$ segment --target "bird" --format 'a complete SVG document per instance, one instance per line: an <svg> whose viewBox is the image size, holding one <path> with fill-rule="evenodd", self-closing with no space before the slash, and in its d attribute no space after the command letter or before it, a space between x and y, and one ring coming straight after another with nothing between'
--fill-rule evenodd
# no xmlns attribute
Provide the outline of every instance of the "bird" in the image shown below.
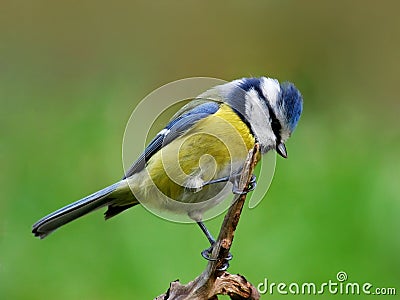
<svg viewBox="0 0 400 300"><path fill-rule="evenodd" d="M99 208L108 207L104 214L105 219L109 219L134 206L140 204L164 211L185 215L198 224L212 246L215 240L203 222L203 214L221 202L231 190L234 193L246 193L256 186L255 175L247 190L237 190L236 181L249 152L257 142L262 155L274 149L282 158L287 158L286 142L298 124L303 108L303 97L294 84L286 81L281 83L276 79L267 77L253 77L238 79L212 87L186 104L173 116L169 122L151 141L139 157L126 172L121 180L109 186L53 212L33 224L32 233L41 240L60 227ZM203 257L210 260L211 247L201 252Z"/></svg>

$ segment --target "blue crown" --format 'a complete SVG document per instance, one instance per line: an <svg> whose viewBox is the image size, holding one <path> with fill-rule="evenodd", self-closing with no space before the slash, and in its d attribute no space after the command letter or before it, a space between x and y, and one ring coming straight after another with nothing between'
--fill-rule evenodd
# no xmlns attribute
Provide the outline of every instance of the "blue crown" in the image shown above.
<svg viewBox="0 0 400 300"><path fill-rule="evenodd" d="M283 112L285 115L285 120L288 125L290 131L292 132L295 128L299 120L302 111L303 101L302 96L298 89L292 83L288 82L284 82L280 84L281 92L281 96L278 101L277 105L283 108ZM248 91L253 88L258 94L261 97L265 100L260 87L261 83L261 78L243 78L239 86L241 88L246 91Z"/></svg>
<svg viewBox="0 0 400 300"><path fill-rule="evenodd" d="M286 118L287 123L291 132L294 130L300 118L302 112L303 104L303 99L301 94L297 88L295 87L293 83L288 82L284 82L280 84L281 88L281 93L284 111Z"/></svg>

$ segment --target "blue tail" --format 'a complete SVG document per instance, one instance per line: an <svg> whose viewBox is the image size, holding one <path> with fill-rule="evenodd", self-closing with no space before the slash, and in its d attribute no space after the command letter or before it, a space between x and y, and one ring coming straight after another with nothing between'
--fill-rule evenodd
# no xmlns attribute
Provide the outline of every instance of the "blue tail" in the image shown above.
<svg viewBox="0 0 400 300"><path fill-rule="evenodd" d="M44 217L38 221L33 225L32 233L36 236L42 239L61 226L70 222L84 215L101 207L108 205L113 200L110 196L118 187L121 183L119 182L112 185L94 193L82 199L68 205Z"/></svg>

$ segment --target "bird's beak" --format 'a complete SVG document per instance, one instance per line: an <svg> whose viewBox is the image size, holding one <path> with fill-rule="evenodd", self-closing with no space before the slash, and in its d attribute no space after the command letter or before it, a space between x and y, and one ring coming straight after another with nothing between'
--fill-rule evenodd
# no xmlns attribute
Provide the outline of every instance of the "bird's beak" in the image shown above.
<svg viewBox="0 0 400 300"><path fill-rule="evenodd" d="M287 158L287 153L285 145L282 141L281 143L276 146L276 150L278 154L284 158Z"/></svg>

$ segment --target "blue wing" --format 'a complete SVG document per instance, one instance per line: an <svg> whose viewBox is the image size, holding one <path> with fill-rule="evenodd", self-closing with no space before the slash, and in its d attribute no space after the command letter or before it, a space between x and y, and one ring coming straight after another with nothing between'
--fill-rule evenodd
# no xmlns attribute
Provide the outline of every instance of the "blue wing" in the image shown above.
<svg viewBox="0 0 400 300"><path fill-rule="evenodd" d="M124 179L142 170L146 166L146 162L158 151L163 147L168 144L176 138L180 136L196 123L200 120L205 118L208 116L213 114L218 111L220 104L216 102L205 102L189 110L182 108L184 113L171 120L163 130L159 132L146 148L145 150L127 172L124 177Z"/></svg>

